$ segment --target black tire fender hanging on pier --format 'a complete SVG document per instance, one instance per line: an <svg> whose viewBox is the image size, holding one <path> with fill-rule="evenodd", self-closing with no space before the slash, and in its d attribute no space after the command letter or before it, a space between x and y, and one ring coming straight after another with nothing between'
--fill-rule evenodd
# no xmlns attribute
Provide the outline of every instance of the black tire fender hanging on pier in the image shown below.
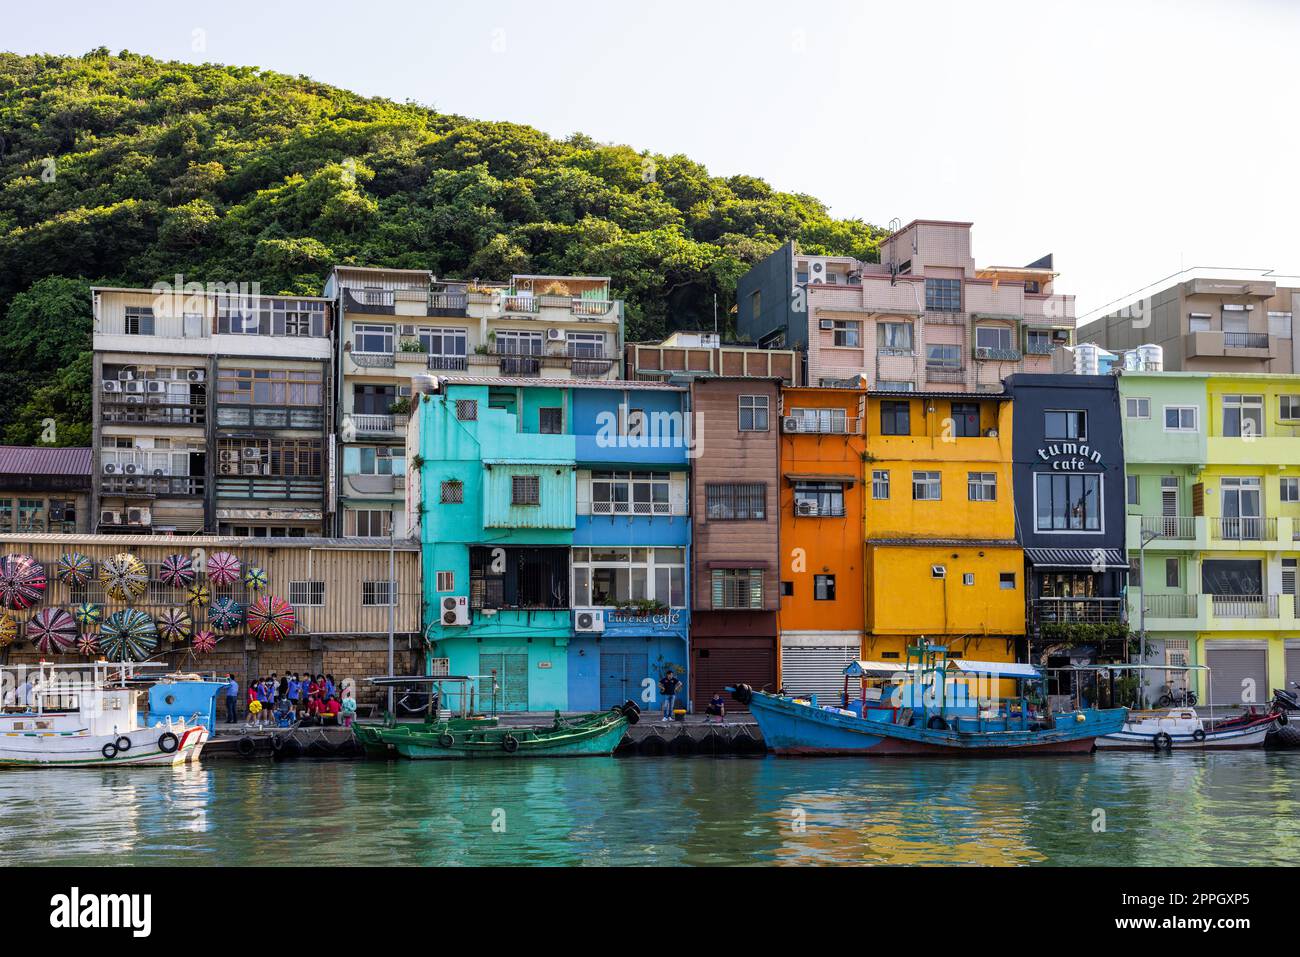
<svg viewBox="0 0 1300 957"><path fill-rule="evenodd" d="M160 751L168 754L173 753L179 748L179 738L172 732L168 731L159 736L157 744Z"/></svg>
<svg viewBox="0 0 1300 957"><path fill-rule="evenodd" d="M236 748L238 754L244 757L252 757L257 748L256 742L251 736L245 735L240 738L237 743Z"/></svg>

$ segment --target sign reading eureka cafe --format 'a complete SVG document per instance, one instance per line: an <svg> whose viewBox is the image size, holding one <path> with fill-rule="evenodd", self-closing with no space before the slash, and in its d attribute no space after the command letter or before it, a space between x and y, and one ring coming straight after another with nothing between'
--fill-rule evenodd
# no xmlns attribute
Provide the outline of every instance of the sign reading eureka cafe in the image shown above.
<svg viewBox="0 0 1300 957"><path fill-rule="evenodd" d="M1101 452L1084 443L1065 441L1063 442L1053 442L1036 450L1039 458L1045 462L1050 462L1053 471L1088 471L1091 465L1099 465L1103 462Z"/></svg>

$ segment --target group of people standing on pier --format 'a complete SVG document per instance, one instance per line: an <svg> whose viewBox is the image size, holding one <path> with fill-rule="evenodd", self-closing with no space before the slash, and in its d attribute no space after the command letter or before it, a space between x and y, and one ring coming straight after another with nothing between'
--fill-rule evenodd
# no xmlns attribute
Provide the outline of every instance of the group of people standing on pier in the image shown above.
<svg viewBox="0 0 1300 957"><path fill-rule="evenodd" d="M342 690L337 686L333 675L289 674L282 676L274 673L250 682L246 694L246 711L249 721L258 724L286 724L298 721L323 724L336 723L348 728L356 712L356 702L350 689ZM236 724L239 684L233 673L227 673L226 695L226 723Z"/></svg>

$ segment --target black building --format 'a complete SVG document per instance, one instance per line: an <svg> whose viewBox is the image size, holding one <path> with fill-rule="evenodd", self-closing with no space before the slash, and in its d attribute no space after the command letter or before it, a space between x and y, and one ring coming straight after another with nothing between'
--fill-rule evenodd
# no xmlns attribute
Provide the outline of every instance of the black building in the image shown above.
<svg viewBox="0 0 1300 957"><path fill-rule="evenodd" d="M1013 401L1013 477L1019 538L1025 550L1029 661L1054 665L1083 660L1122 660L1126 657L1125 592L1128 565L1125 548L1125 482L1120 403L1116 379L1112 376L1015 374L1003 382Z"/></svg>

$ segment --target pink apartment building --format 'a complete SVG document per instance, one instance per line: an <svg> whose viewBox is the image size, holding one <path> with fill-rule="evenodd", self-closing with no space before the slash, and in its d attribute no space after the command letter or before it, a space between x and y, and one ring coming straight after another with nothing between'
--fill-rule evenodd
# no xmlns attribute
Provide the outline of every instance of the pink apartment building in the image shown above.
<svg viewBox="0 0 1300 957"><path fill-rule="evenodd" d="M803 255L789 243L747 272L738 285L738 331L764 347L799 349L806 357L806 381L811 385L843 385L864 378L867 389L908 391L1002 391L1002 378L1017 372L1052 372L1052 352L1073 342L1075 322L1074 296L1057 294L1050 255L1025 267L977 267L971 252L971 223L917 219L893 233L882 245L879 264L849 258Z"/></svg>

